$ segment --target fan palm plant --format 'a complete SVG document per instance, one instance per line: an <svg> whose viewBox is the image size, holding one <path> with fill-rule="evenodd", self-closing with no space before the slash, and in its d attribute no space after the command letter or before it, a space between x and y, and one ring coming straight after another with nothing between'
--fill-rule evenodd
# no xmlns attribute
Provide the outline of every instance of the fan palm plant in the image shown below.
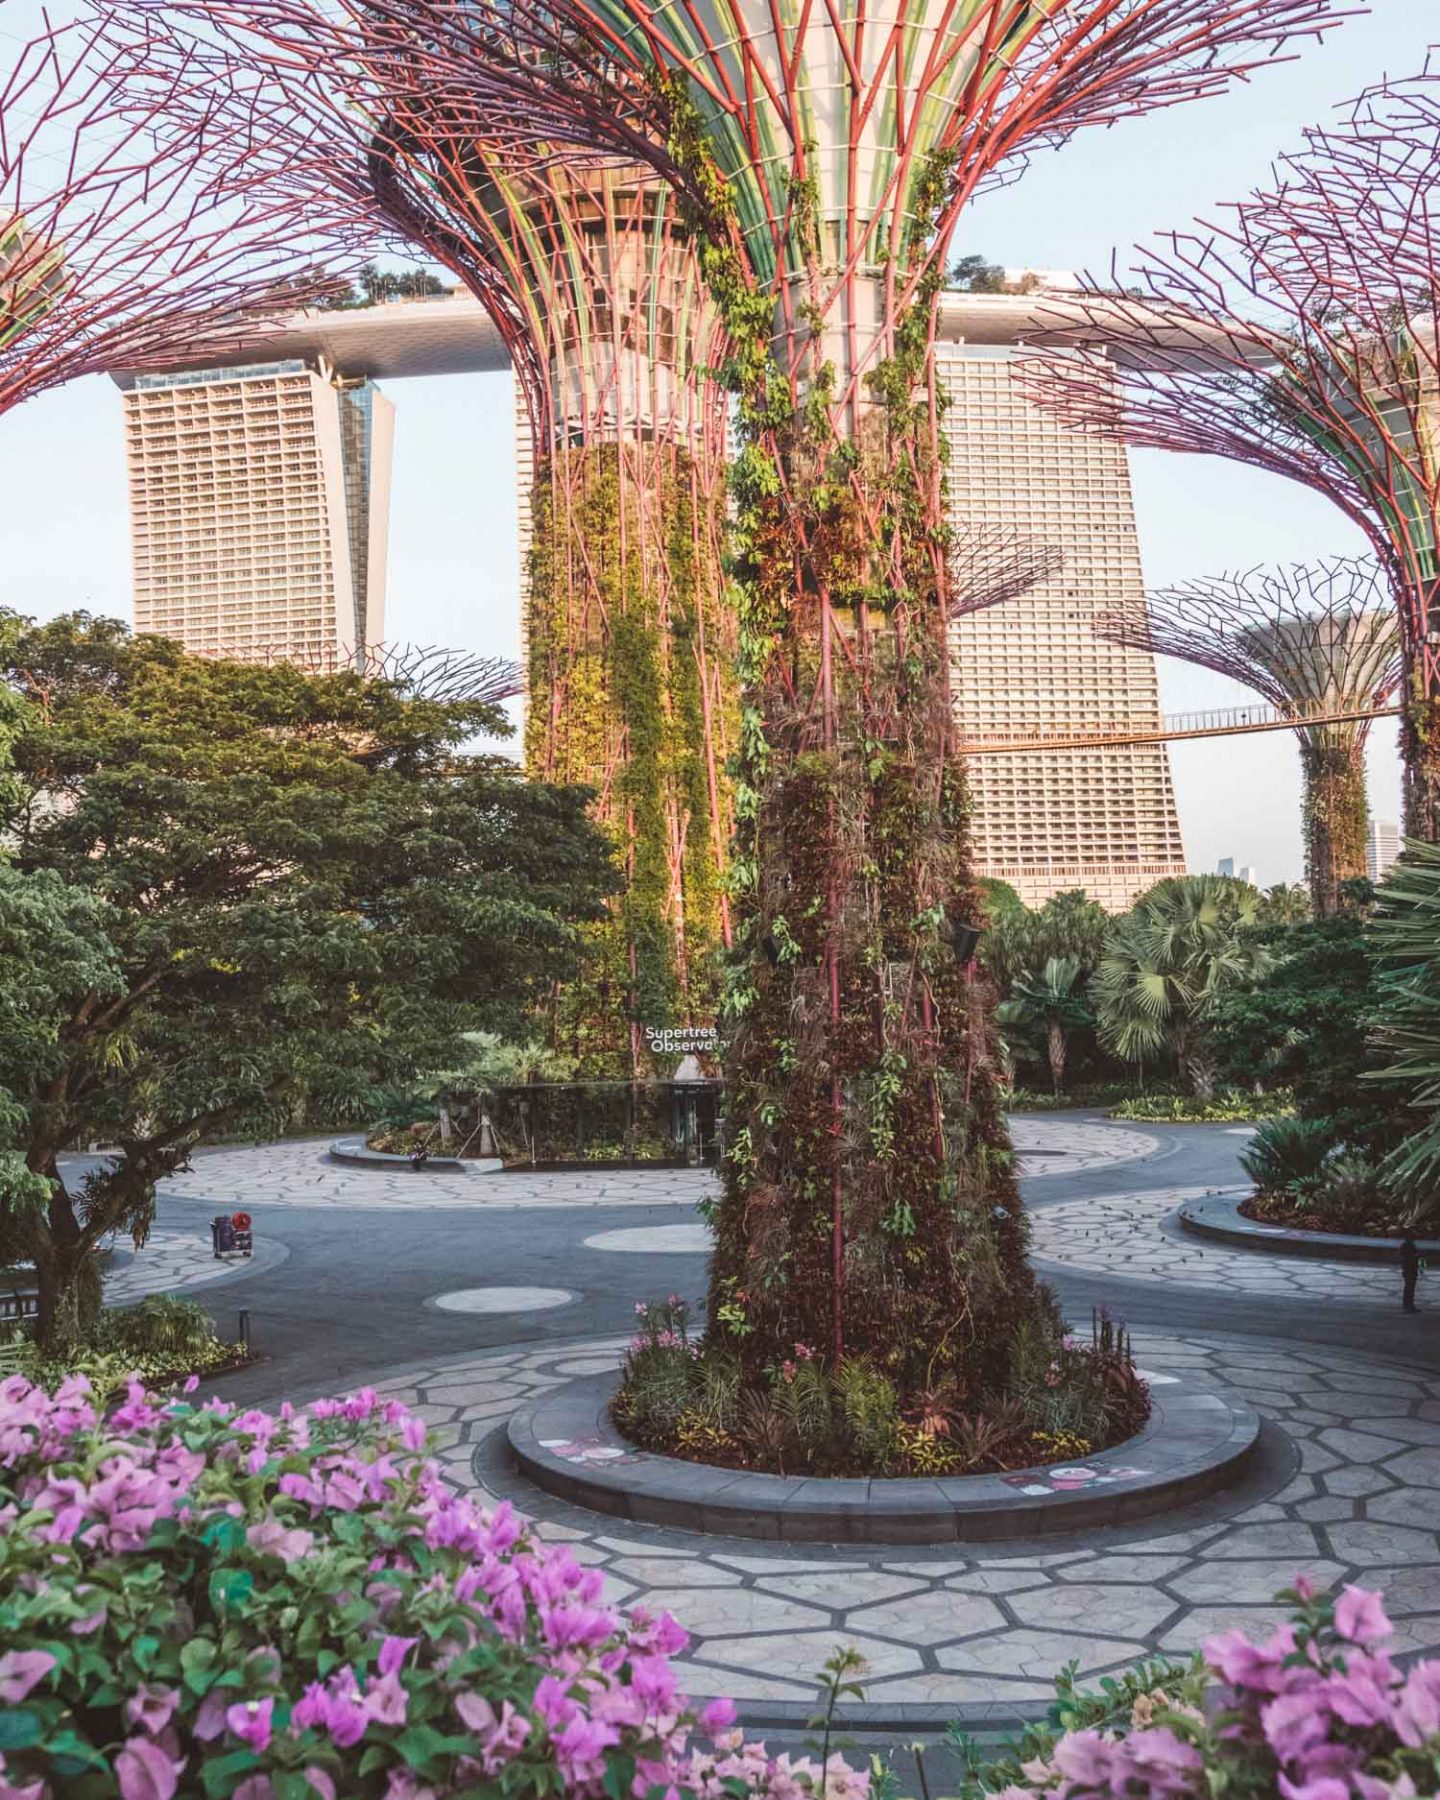
<svg viewBox="0 0 1440 1800"><path fill-rule="evenodd" d="M1167 878L1148 891L1113 928L1091 988L1102 1043L1126 1061L1139 1062L1173 1050L1185 1083L1200 1100L1213 1095L1216 1063L1206 1024L1218 997L1241 982L1261 976L1272 958L1252 933L1261 897L1255 888L1228 877L1203 875Z"/></svg>
<svg viewBox="0 0 1440 1800"><path fill-rule="evenodd" d="M1079 957L1050 957L1039 972L1023 971L1013 979L1009 998L997 1008L996 1018L1003 1031L1013 1028L1034 1042L1042 1042L1054 1093L1058 1095L1062 1089L1070 1039L1074 1031L1094 1025L1094 1016L1084 996Z"/></svg>
<svg viewBox="0 0 1440 1800"><path fill-rule="evenodd" d="M1388 1157L1382 1169L1387 1188L1402 1199L1405 1218L1414 1224L1431 1223L1440 1212L1440 845L1412 839L1379 891L1368 929L1369 947L1377 962L1379 1003L1373 1022L1373 1041L1387 1056L1387 1065L1368 1078L1402 1085L1416 1117L1416 1128Z"/></svg>

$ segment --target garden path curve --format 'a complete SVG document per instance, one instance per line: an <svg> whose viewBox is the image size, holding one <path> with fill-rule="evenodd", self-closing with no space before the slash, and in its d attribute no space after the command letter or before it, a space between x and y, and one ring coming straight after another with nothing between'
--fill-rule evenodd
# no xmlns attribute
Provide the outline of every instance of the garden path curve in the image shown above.
<svg viewBox="0 0 1440 1800"><path fill-rule="evenodd" d="M1260 1632L1280 1616L1270 1597L1303 1569L1324 1586L1348 1580L1384 1587L1402 1651L1440 1649L1440 1376L1317 1347L1146 1333L1137 1342L1143 1366L1154 1375L1192 1367L1240 1394L1292 1441L1248 1494L1220 1496L1180 1515L1084 1534L1083 1540L934 1548L783 1546L638 1525L589 1513L537 1492L514 1474L503 1446L503 1423L518 1405L565 1382L615 1367L624 1340L592 1340L451 1359L379 1385L414 1408L440 1435L442 1468L448 1481L486 1501L511 1497L547 1540L568 1541L580 1559L603 1569L612 1602L670 1610L693 1636L682 1679L695 1694L729 1693L747 1704L747 1716L782 1716L811 1702L815 1672L836 1646L853 1642L867 1659L866 1700L880 1711L929 1707L974 1718L1025 1711L1049 1693L1054 1671L1072 1656L1088 1678L1158 1650L1187 1653L1209 1633L1236 1625Z"/></svg>
<svg viewBox="0 0 1440 1800"><path fill-rule="evenodd" d="M1118 1193L1043 1205L1032 1210L1032 1257L1043 1272L1048 1265L1148 1282L1208 1288L1234 1294L1306 1300L1392 1302L1398 1300L1398 1275L1393 1268L1271 1255L1260 1249L1233 1249L1185 1235L1170 1217L1181 1203L1211 1191L1198 1186Z"/></svg>

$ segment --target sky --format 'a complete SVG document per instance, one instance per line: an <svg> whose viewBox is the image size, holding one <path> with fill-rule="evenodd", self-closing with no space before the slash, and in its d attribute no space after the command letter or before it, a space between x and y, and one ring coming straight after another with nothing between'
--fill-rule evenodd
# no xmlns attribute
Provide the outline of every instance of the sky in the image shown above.
<svg viewBox="0 0 1440 1800"><path fill-rule="evenodd" d="M981 198L961 225L954 249L1012 267L1105 271L1113 251L1204 214L1262 181L1273 154L1298 144L1301 129L1383 76L1418 73L1440 21L1435 0L1376 0L1372 13L1349 18L1325 39L1221 98L1086 134L1034 163L1019 182ZM516 470L510 376L487 374L386 383L397 410L386 635L405 641L515 656L519 642ZM126 488L119 393L98 376L36 398L0 418L0 603L39 618L77 607L128 618L130 606ZM1140 452L1130 459L1146 580L1155 586L1260 563L1303 560L1362 549L1358 534L1331 505L1297 485L1219 460ZM1170 753L1190 869L1211 870L1222 855L1253 866L1263 884L1302 878L1298 758L1288 732L1173 744ZM1162 700L1168 712L1240 703L1248 696L1224 679L1162 660ZM1380 818L1398 818L1399 780L1392 720L1375 725L1370 752L1371 804ZM0 15L0 60L39 18L38 0L6 0Z"/></svg>

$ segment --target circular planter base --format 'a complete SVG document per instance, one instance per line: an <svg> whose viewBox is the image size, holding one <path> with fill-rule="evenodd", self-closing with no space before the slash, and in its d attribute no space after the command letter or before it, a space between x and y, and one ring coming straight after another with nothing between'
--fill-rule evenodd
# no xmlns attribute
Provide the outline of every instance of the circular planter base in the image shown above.
<svg viewBox="0 0 1440 1800"><path fill-rule="evenodd" d="M1154 1390L1152 1415L1144 1430L1126 1443L1075 1463L996 1475L925 1479L835 1479L758 1474L705 1465L642 1451L621 1436L608 1415L617 1380L613 1374L577 1380L511 1416L506 1432L520 1472L542 1491L597 1512L639 1522L727 1536L798 1542L908 1544L977 1542L1030 1537L1128 1521L1199 1499L1234 1481L1256 1450L1260 1423L1252 1409L1197 1381L1169 1379Z"/></svg>
<svg viewBox="0 0 1440 1800"><path fill-rule="evenodd" d="M407 1154L383 1152L372 1149L359 1137L335 1139L328 1148L332 1160L348 1165L392 1171L398 1168L410 1169L417 1173L438 1172L469 1174L486 1174L502 1171L503 1165L499 1158L463 1158L432 1154L421 1164L415 1165Z"/></svg>
<svg viewBox="0 0 1440 1800"><path fill-rule="evenodd" d="M1259 1222L1245 1217L1239 1210L1245 1195L1221 1193L1182 1203L1177 1216L1182 1230L1192 1236L1274 1255L1398 1266L1401 1241L1398 1237L1383 1238L1310 1231ZM1421 1257L1440 1258L1440 1242L1424 1239L1417 1244Z"/></svg>

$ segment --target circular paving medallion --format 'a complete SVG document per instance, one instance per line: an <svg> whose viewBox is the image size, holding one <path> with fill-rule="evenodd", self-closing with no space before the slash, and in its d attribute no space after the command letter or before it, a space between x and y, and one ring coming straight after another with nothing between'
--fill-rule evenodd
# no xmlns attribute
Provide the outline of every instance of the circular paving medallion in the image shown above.
<svg viewBox="0 0 1440 1800"><path fill-rule="evenodd" d="M584 1240L585 1246L592 1249L609 1252L686 1254L708 1253L712 1247L712 1234L708 1225L698 1222L663 1226L617 1229L596 1234Z"/></svg>
<svg viewBox="0 0 1440 1800"><path fill-rule="evenodd" d="M551 1309L566 1305L576 1298L569 1290L535 1287L491 1286L454 1291L435 1297L431 1303L438 1309L473 1314L503 1314Z"/></svg>

